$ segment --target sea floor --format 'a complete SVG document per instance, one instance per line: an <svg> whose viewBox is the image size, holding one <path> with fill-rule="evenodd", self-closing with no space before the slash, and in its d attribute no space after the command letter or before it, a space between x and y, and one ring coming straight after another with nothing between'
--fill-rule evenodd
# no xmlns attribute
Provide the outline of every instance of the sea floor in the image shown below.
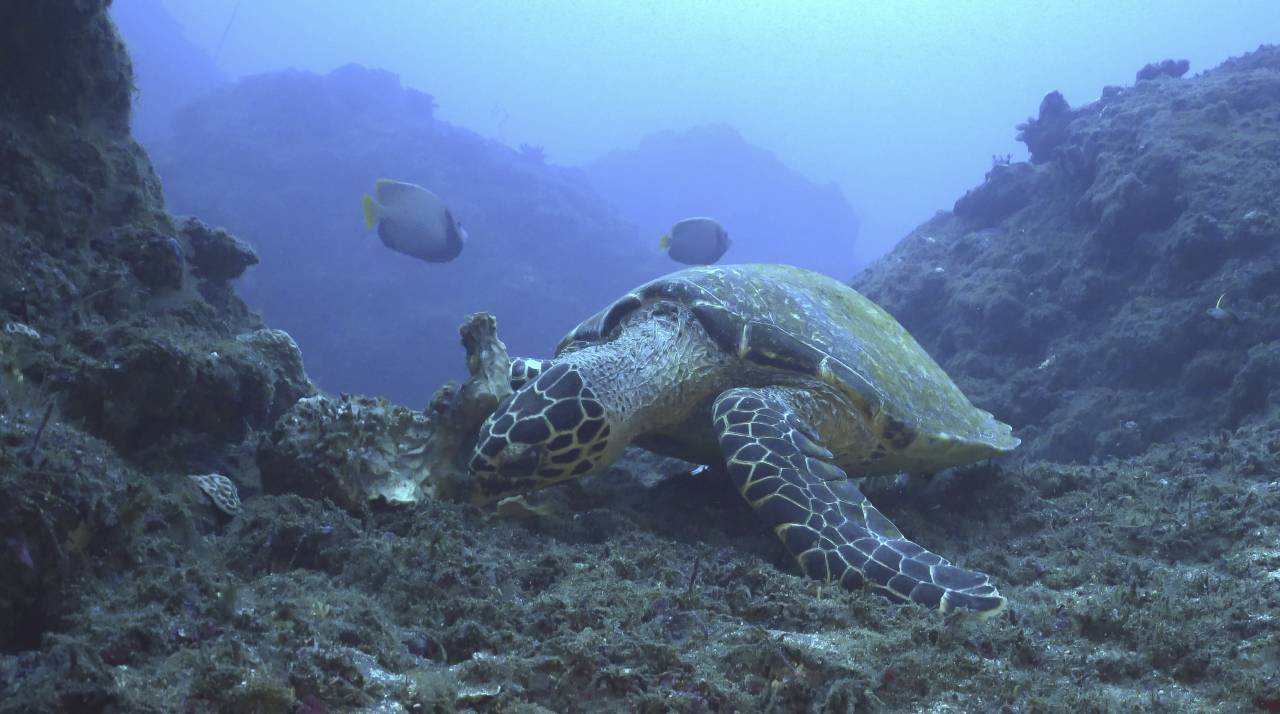
<svg viewBox="0 0 1280 714"><path fill-rule="evenodd" d="M867 485L872 498L909 536L961 564L992 573L1011 606L987 622L954 618L805 580L718 470L653 477L669 462L632 459L606 474L553 490L520 518L498 518L469 506L434 501L354 517L327 501L251 494L232 520L215 511L196 488L177 481L149 502L133 563L98 554L67 608L36 648L0 656L1 712L41 710L163 712L677 711L1180 712L1274 711L1280 696L1280 424L1272 423L1190 443L1156 447L1142 456L1082 467L1045 463L979 465L899 489L888 483Z"/></svg>

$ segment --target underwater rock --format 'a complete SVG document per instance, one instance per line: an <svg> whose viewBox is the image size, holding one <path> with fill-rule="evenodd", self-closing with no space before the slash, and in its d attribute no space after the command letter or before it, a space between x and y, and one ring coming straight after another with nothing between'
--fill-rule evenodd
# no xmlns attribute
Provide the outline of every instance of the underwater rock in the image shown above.
<svg viewBox="0 0 1280 714"><path fill-rule="evenodd" d="M1237 425L1244 417L1262 410L1268 406L1280 406L1280 341L1274 341L1269 343L1257 345L1249 350L1244 365L1234 378L1228 393L1229 404L1227 412L1228 424Z"/></svg>
<svg viewBox="0 0 1280 714"><path fill-rule="evenodd" d="M241 511L241 501L235 484L228 477L215 473L197 475L193 474L188 476L219 510L227 516L235 516Z"/></svg>
<svg viewBox="0 0 1280 714"><path fill-rule="evenodd" d="M1058 94L1045 97L1039 117L1020 126L1034 166L999 168L947 213L927 221L852 283L902 322L981 408L1008 415L1026 437L1020 456L1081 461L1142 451L1155 443L1273 418L1276 408L1266 348L1280 332L1280 221L1275 212L1274 150L1280 106L1280 47L1266 47L1183 81L1145 81L1127 88L1106 90L1104 99L1072 110ZM1205 317L1223 295L1230 320ZM1142 416L1140 429L1117 427Z"/></svg>
<svg viewBox="0 0 1280 714"><path fill-rule="evenodd" d="M0 13L0 106L21 108L22 112L37 116L50 114L80 125L97 122L112 131L127 132L132 88L132 69L106 12L109 0L50 0L42 2L7 3Z"/></svg>
<svg viewBox="0 0 1280 714"><path fill-rule="evenodd" d="M290 335L282 330L264 328L236 336L233 348L227 350L224 356L230 360L241 376L242 390L253 386L252 398L246 403L245 413L255 426L265 426L271 424L300 399L314 393L315 389L306 374L301 351Z"/></svg>
<svg viewBox="0 0 1280 714"><path fill-rule="evenodd" d="M1032 163L1043 163L1051 159L1055 150L1070 139L1070 125L1073 115L1069 105L1060 92L1054 91L1045 96L1040 104L1037 118L1030 119L1018 125L1016 139L1027 146Z"/></svg>
<svg viewBox="0 0 1280 714"><path fill-rule="evenodd" d="M112 242L116 253L129 267L133 274L141 284L152 290L176 290L182 286L184 271L184 256L181 246L174 237L147 230L121 230L117 234Z"/></svg>
<svg viewBox="0 0 1280 714"><path fill-rule="evenodd" d="M430 432L424 415L379 398L345 395L334 398L318 394L298 401L260 442L256 457L264 490L270 494L294 493L312 499L327 498L348 512L361 513L369 501L380 500L393 504L415 502L421 495L421 482L428 474L426 457Z"/></svg>
<svg viewBox="0 0 1280 714"><path fill-rule="evenodd" d="M128 710L126 689L116 676L116 669L107 665L91 643L54 633L39 651L24 652L10 660L0 662L0 682L16 684L6 688L0 707L6 712L103 712Z"/></svg>
<svg viewBox="0 0 1280 714"><path fill-rule="evenodd" d="M131 557L134 529L143 512L139 507L147 491L133 471L98 441L63 424L53 413L47 397L30 386L0 380L0 392L4 392L6 405L0 418L0 573L0 653L38 646L45 632L56 625L65 608L72 607L67 590L101 563L125 563Z"/></svg>
<svg viewBox="0 0 1280 714"><path fill-rule="evenodd" d="M1129 239L1148 231L1169 227L1179 210L1175 181L1168 181L1153 185L1144 181L1133 173L1126 173L1112 181L1100 183L1084 197L1085 204L1096 220L1096 236L1104 240Z"/></svg>
<svg viewBox="0 0 1280 714"><path fill-rule="evenodd" d="M192 248L192 253L188 258L197 276L216 282L224 282L237 278L249 267L259 263L259 258L250 245L230 234L224 228L213 229L196 218L186 218L180 226L181 233L189 242Z"/></svg>
<svg viewBox="0 0 1280 714"><path fill-rule="evenodd" d="M1146 64L1136 75L1136 81L1147 81L1162 78L1180 78L1189 70L1190 64L1188 60L1177 60L1167 59L1160 62Z"/></svg>
<svg viewBox="0 0 1280 714"><path fill-rule="evenodd" d="M433 494L442 498L457 499L467 497L471 491L468 472L465 466L464 452L474 441L479 426L504 398L511 394L510 379L510 359L505 345L496 335L496 318L488 313L477 313L469 316L459 330L466 353L469 377L459 388L447 383L434 394L427 410L433 420Z"/></svg>
<svg viewBox="0 0 1280 714"><path fill-rule="evenodd" d="M393 504L413 503L425 496L451 496L464 493L467 475L458 455L470 443L479 424L511 390L508 381L509 360L505 346L496 336L496 321L488 312L471 315L460 329L471 377L461 386L450 384L438 390L424 414L383 400L343 394L338 397L316 396L299 400L260 443L256 457L265 491L275 494L294 493L311 498L327 498L351 513L362 513L371 501Z"/></svg>
<svg viewBox="0 0 1280 714"><path fill-rule="evenodd" d="M433 396L431 412L452 416L461 434L472 434L503 398L510 394L510 359L505 345L497 336L496 318L488 313L478 313L469 316L459 330L466 355L466 360L470 378L457 390L457 395L447 402L437 399L445 394L440 392Z"/></svg>
<svg viewBox="0 0 1280 714"><path fill-rule="evenodd" d="M74 373L55 375L55 384L67 393L65 405L70 415L83 420L88 429L128 455L158 445L158 435L171 435L183 431L201 434L225 443L242 440L249 429L269 426L301 397L314 392L304 370L300 352L288 335L280 330L260 329L229 340L187 342L176 335L155 334L128 328L116 331L108 355Z"/></svg>
<svg viewBox="0 0 1280 714"><path fill-rule="evenodd" d="M954 213L958 216L972 219L979 228L992 226L1030 203L1034 187L1033 180L1035 169L1029 164L1020 162L1013 164L997 164L987 173L983 184L969 191L954 204Z"/></svg>

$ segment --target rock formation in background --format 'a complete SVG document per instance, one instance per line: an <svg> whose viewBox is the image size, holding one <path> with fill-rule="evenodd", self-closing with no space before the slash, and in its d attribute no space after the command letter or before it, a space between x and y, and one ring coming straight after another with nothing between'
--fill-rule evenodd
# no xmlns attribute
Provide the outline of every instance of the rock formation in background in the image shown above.
<svg viewBox="0 0 1280 714"><path fill-rule="evenodd" d="M669 261L640 245L633 230L594 191L578 171L545 164L536 149L517 151L434 117L434 98L403 86L395 74L349 65L324 76L292 71L250 77L191 104L179 114L173 141L155 153L172 208L227 226L254 246L263 260L239 285L242 295L274 325L290 331L304 351L309 374L325 389L381 395L420 409L438 385L465 374L456 355L457 326L464 315L484 310L494 313L512 353L546 356L569 328L635 284L670 270ZM445 264L428 264L388 250L361 221L360 200L380 176L414 182L438 192L471 236L459 259Z"/></svg>
<svg viewBox="0 0 1280 714"><path fill-rule="evenodd" d="M999 163L948 212L923 224L853 282L897 316L977 402L1016 426L1026 455L1068 460L1137 453L1153 442L1233 428L1280 408L1280 211L1276 204L1276 156L1280 154L1280 48L1264 48L1191 79L1180 79L1186 64L1171 61L1146 67L1132 87L1108 87L1100 100L1072 109L1057 91L1044 99L1038 115L1018 127L1031 153L1031 163Z"/></svg>

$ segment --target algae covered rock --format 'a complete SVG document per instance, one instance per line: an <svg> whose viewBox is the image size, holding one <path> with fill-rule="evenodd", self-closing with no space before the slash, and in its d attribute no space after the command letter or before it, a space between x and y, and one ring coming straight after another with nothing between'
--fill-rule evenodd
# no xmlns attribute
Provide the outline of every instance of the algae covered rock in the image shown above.
<svg viewBox="0 0 1280 714"><path fill-rule="evenodd" d="M1072 114L1069 104L1060 92L1054 91L1049 93L1042 99L1037 116L1018 125L1017 139L1027 145L1032 163L1043 163L1051 159L1058 148L1069 140Z"/></svg>
<svg viewBox="0 0 1280 714"><path fill-rule="evenodd" d="M28 387L0 384L6 398L0 417L0 572L6 574L0 580L0 652L34 647L74 603L68 596L77 579L104 565L119 565L131 559L134 526L142 514L141 504L147 489L137 484L140 477L97 440L61 423L41 401L38 393L21 394Z"/></svg>
<svg viewBox="0 0 1280 714"><path fill-rule="evenodd" d="M259 446L257 458L264 490L272 494L294 493L311 498L327 498L348 511L362 511L368 501L379 499L391 504L414 502L421 496L421 480L427 475L426 450L430 430L425 415L391 403L384 399L345 395L335 398L317 395L299 400L276 424Z"/></svg>
<svg viewBox="0 0 1280 714"><path fill-rule="evenodd" d="M969 191L954 204L954 213L958 216L973 219L977 227L987 227L995 224L1031 203L1034 186L1032 179L1035 173L1033 165L1023 163L997 163L987 174L983 184Z"/></svg>
<svg viewBox="0 0 1280 714"><path fill-rule="evenodd" d="M1149 63L1136 73L1136 81L1148 81L1163 78L1181 78L1191 68L1188 60L1184 59L1178 60L1166 59L1156 63Z"/></svg>
<svg viewBox="0 0 1280 714"><path fill-rule="evenodd" d="M1280 335L1280 221L1275 220L1275 157L1280 146L1280 47L1265 47L1189 79L1175 79L1187 70L1181 62L1155 64L1131 87L1105 89L1100 100L1072 108L1056 91L1043 98L1037 117L1018 126L1031 161L994 167L984 182L956 203L954 213L942 213L920 226L890 253L853 280L853 285L892 313L980 406L1009 416L1024 443L1020 455L1070 461L1134 454L1164 440L1209 433L1275 417L1270 346Z"/></svg>
<svg viewBox="0 0 1280 714"><path fill-rule="evenodd" d="M319 395L299 400L260 443L256 458L267 493L294 493L312 498L327 498L348 511L361 512L371 501L392 504L412 503L426 496L451 496L464 490L465 471L458 456L470 443L479 424L510 391L508 380L509 359L504 345L496 336L496 320L486 312L470 316L460 329L471 377L461 385L450 383L439 389L424 414L382 399L342 394L337 397Z"/></svg>
<svg viewBox="0 0 1280 714"><path fill-rule="evenodd" d="M177 290L182 286L184 274L184 258L182 248L175 238L153 230L122 230L111 244L116 254L129 266L130 270L140 283L151 290Z"/></svg>
<svg viewBox="0 0 1280 714"><path fill-rule="evenodd" d="M132 85L132 69L106 12L109 0L44 1L0 4L0 106L9 105L30 113L61 116L78 123L101 122L114 131L127 131Z"/></svg>
<svg viewBox="0 0 1280 714"><path fill-rule="evenodd" d="M189 218L182 223L181 230L192 247L192 253L188 258L198 276L217 282L224 282L238 277L249 267L258 263L260 259L250 245L220 228L212 228L197 219Z"/></svg>
<svg viewBox="0 0 1280 714"><path fill-rule="evenodd" d="M285 332L263 328L221 341L187 340L183 336L122 329L117 334L134 336L132 340L114 339L103 358L74 373L56 376L55 380L67 393L66 404L69 414L84 420L89 429L127 454L156 445L157 435L185 431L203 434L223 442L240 441L250 429L268 427L301 397L314 392L303 368L301 352Z"/></svg>

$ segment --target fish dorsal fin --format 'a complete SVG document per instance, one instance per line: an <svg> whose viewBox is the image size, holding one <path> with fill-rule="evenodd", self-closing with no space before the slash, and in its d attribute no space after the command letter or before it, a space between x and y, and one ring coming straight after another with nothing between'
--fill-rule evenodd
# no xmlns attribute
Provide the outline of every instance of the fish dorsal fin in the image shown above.
<svg viewBox="0 0 1280 714"><path fill-rule="evenodd" d="M414 184L383 178L377 180L375 184L375 196L380 203L388 203L403 199L425 189Z"/></svg>
<svg viewBox="0 0 1280 714"><path fill-rule="evenodd" d="M392 208L399 212L406 211L441 212L447 209L441 198L426 188L414 184L385 179L381 179L375 183L375 196L379 204L385 208Z"/></svg>

